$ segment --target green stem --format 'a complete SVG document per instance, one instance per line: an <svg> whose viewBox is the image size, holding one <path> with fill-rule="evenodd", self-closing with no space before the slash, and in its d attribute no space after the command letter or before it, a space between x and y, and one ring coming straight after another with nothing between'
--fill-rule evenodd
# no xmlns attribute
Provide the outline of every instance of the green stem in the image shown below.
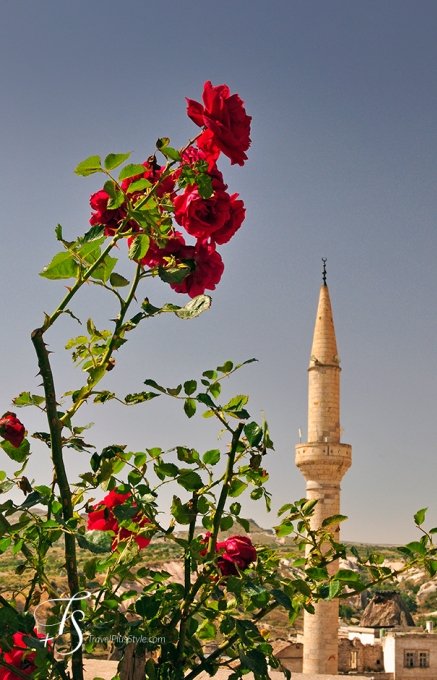
<svg viewBox="0 0 437 680"><path fill-rule="evenodd" d="M198 496L194 491L191 501L195 515L189 526L188 541L188 545L185 550L184 563L184 576L185 598L180 625L178 647L178 662L182 664L186 637L186 630L189 618L189 605L186 598L188 597L191 587L191 543L194 537L197 514L197 504Z"/></svg>
<svg viewBox="0 0 437 680"><path fill-rule="evenodd" d="M63 312L70 301L85 282L91 277L93 273L100 265L116 243L122 236L121 232L125 225L125 221L123 221L118 231L108 245L97 259L76 281L53 314L47 318L41 331L44 332L50 328L56 320Z"/></svg>
<svg viewBox="0 0 437 680"><path fill-rule="evenodd" d="M214 517L213 526L213 530L209 540L207 557L211 558L215 551L218 533L220 529L220 524L228 495L231 482L234 474L233 469L239 439L244 427L244 423L240 422L233 434L228 460L225 476L222 488Z"/></svg>
<svg viewBox="0 0 437 680"><path fill-rule="evenodd" d="M51 438L52 458L56 473L56 477L62 503L63 520L66 524L73 516L73 508L71 492L63 458L62 445L62 424L58 415L54 381L47 349L43 339L43 328L38 328L30 335L37 355L40 372L42 377L46 401L47 416ZM70 596L74 595L80 591L78 577L75 536L65 531L64 539L65 543L65 560ZM82 650L80 646L72 655L72 666L73 680L83 680ZM71 630L71 635L73 647L77 646L79 640L76 630Z"/></svg>
<svg viewBox="0 0 437 680"><path fill-rule="evenodd" d="M106 351L99 362L99 366L106 366L115 348L115 345L129 307L135 296L136 290L138 286L141 274L142 266L138 262L136 269L136 273L127 298L123 301L110 342ZM89 381L88 386L84 394L71 406L60 420L61 424L67 422L77 411L80 407L89 397L91 393L103 376L101 376Z"/></svg>

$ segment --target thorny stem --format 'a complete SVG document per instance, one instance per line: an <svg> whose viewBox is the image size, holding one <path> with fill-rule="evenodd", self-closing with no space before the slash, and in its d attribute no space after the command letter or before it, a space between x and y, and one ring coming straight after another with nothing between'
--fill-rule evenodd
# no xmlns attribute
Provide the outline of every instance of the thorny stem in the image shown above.
<svg viewBox="0 0 437 680"><path fill-rule="evenodd" d="M107 366L109 360L113 352L128 309L134 297L140 279L141 271L141 264L138 262L135 275L131 288L127 297L124 301L119 313L111 340L105 353L99 362L99 366ZM60 424L65 424L77 411L80 407L88 398L92 391L103 376L98 376L95 380L91 379L84 394L71 406L60 420Z"/></svg>
<svg viewBox="0 0 437 680"><path fill-rule="evenodd" d="M207 557L211 558L214 553L221 520L232 480L233 474L233 468L239 439L244 427L244 423L240 422L233 434L227 465L226 471L219 499L214 517L213 526L213 530L210 537L208 545L208 552Z"/></svg>
<svg viewBox="0 0 437 680"><path fill-rule="evenodd" d="M61 497L63 518L66 525L73 517L73 507L71 493L63 458L62 449L62 423L58 415L54 381L47 349L43 339L44 328L38 328L30 335L37 355L40 372L42 378L46 402L47 416L50 431L51 441L52 458L56 473L56 477ZM80 591L78 579L76 549L75 536L65 531L65 563L69 589L71 597ZM72 666L73 680L83 680L82 651L77 633L75 629L71 631L73 647L79 647L72 655Z"/></svg>

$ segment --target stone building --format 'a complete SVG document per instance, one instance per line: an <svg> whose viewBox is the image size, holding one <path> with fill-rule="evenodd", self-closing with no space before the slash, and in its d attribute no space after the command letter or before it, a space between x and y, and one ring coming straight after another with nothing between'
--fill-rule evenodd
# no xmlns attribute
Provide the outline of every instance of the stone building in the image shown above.
<svg viewBox="0 0 437 680"><path fill-rule="evenodd" d="M382 643L385 672L394 680L437 680L437 635L419 630L413 632L389 631L382 639Z"/></svg>
<svg viewBox="0 0 437 680"><path fill-rule="evenodd" d="M296 445L296 464L306 479L307 498L318 500L312 520L312 528L319 528L325 518L340 513L340 481L351 464L351 446L340 442L340 359L338 355L334 325L329 293L326 283L326 273L324 269L324 281L320 291L309 369L308 432L308 442ZM339 607L338 600L318 602L315 606L315 615L304 613L304 640L303 673L308 674L338 674L338 619ZM331 567L331 574L338 570L338 566L335 562ZM340 537L336 531L336 541Z"/></svg>

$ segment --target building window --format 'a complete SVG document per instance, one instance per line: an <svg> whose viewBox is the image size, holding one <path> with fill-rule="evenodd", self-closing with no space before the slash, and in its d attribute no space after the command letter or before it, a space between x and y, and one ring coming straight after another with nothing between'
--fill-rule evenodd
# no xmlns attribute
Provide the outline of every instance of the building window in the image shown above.
<svg viewBox="0 0 437 680"><path fill-rule="evenodd" d="M404 666L408 668L413 668L415 664L414 663L414 652L410 652L406 651L405 653L404 660Z"/></svg>
<svg viewBox="0 0 437 680"><path fill-rule="evenodd" d="M358 666L358 652L356 651L351 651L350 656L350 669L352 670L356 670Z"/></svg>
<svg viewBox="0 0 437 680"><path fill-rule="evenodd" d="M429 653L427 652L419 652L419 667L424 668L430 667L429 666Z"/></svg>

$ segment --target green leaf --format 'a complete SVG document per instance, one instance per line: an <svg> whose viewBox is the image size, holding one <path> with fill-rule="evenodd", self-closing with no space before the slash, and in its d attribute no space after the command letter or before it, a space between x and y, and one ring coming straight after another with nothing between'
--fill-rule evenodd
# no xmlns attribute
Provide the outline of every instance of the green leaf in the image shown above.
<svg viewBox="0 0 437 680"><path fill-rule="evenodd" d="M22 407L42 404L45 400L45 397L40 396L36 395L31 395L30 392L21 392L19 396L13 399L14 406L18 407Z"/></svg>
<svg viewBox="0 0 437 680"><path fill-rule="evenodd" d="M146 234L137 234L134 238L129 249L128 255L129 259L137 261L141 261L145 256L149 250L150 240L149 236Z"/></svg>
<svg viewBox="0 0 437 680"><path fill-rule="evenodd" d="M197 398L198 401L213 409L217 408L209 395L205 393L198 393Z"/></svg>
<svg viewBox="0 0 437 680"><path fill-rule="evenodd" d="M426 513L428 509L429 508L424 508L420 510L414 515L414 520L416 524L416 525L420 526L424 522Z"/></svg>
<svg viewBox="0 0 437 680"><path fill-rule="evenodd" d="M161 150L168 146L170 142L170 138L168 137L164 137L162 138L158 138L157 143L156 141L156 146L158 150Z"/></svg>
<svg viewBox="0 0 437 680"><path fill-rule="evenodd" d="M246 405L249 399L249 397L245 395L237 395L228 402L222 409L227 412L229 411L238 412L242 410L244 405Z"/></svg>
<svg viewBox="0 0 437 680"><path fill-rule="evenodd" d="M78 175L83 176L88 176L97 172L102 172L100 156L94 156L89 157L80 163L76 168L74 172Z"/></svg>
<svg viewBox="0 0 437 680"><path fill-rule="evenodd" d="M92 274L92 278L95 279L100 280L106 283L110 277L113 270L118 260L107 255L102 262Z"/></svg>
<svg viewBox="0 0 437 680"><path fill-rule="evenodd" d="M291 584L295 589L296 590L301 593L308 597L310 597L312 593L310 588L307 582L301 579L297 579L293 581L292 580Z"/></svg>
<svg viewBox="0 0 437 680"><path fill-rule="evenodd" d="M132 182L131 182L127 190L127 193L132 193L136 192L141 191L152 186L151 182L145 178L141 178Z"/></svg>
<svg viewBox="0 0 437 680"><path fill-rule="evenodd" d="M205 464L210 465L215 465L219 462L220 458L220 450L216 449L212 449L214 450L209 450L202 455L202 460Z"/></svg>
<svg viewBox="0 0 437 680"><path fill-rule="evenodd" d="M244 431L245 435L251 447L255 447L258 446L262 439L263 433L262 428L255 422L253 421L244 426Z"/></svg>
<svg viewBox="0 0 437 680"><path fill-rule="evenodd" d="M130 157L131 153L129 152L124 154L110 154L105 157L104 164L105 168L109 171L117 167Z"/></svg>
<svg viewBox="0 0 437 680"><path fill-rule="evenodd" d="M222 531L226 531L229 529L233 527L234 521L232 517L230 516L226 516L224 517L223 517L220 523L220 530Z"/></svg>
<svg viewBox="0 0 437 680"><path fill-rule="evenodd" d="M22 463L26 460L30 453L30 447L29 443L27 439L23 439L19 447L15 447L9 442L5 440L0 442L0 446L11 459L18 463Z"/></svg>
<svg viewBox="0 0 437 680"><path fill-rule="evenodd" d="M322 523L322 527L325 527L340 523L346 520L347 520L347 516L339 515L334 515L324 519Z"/></svg>
<svg viewBox="0 0 437 680"><path fill-rule="evenodd" d="M135 609L138 614L144 618L148 622L155 617L158 612L160 608L160 600L153 595L149 596L145 595L135 602Z"/></svg>
<svg viewBox="0 0 437 680"><path fill-rule="evenodd" d="M329 587L329 598L327 598L331 600L334 599L341 590L342 589L342 585L339 580L334 580L330 582Z"/></svg>
<svg viewBox="0 0 437 680"><path fill-rule="evenodd" d="M246 532L247 533L249 533L250 529L250 523L247 519L239 517L236 517L237 523L241 525Z"/></svg>
<svg viewBox="0 0 437 680"><path fill-rule="evenodd" d="M83 237L80 239L81 243L86 243L95 241L101 239L104 235L105 225L93 225L89 231L85 233Z"/></svg>
<svg viewBox="0 0 437 680"><path fill-rule="evenodd" d="M127 286L130 282L126 278L119 274L115 272L114 272L110 275L109 279L110 283L114 288Z"/></svg>
<svg viewBox="0 0 437 680"><path fill-rule="evenodd" d="M139 175L143 175L145 171L145 166L138 164L127 164L121 171L119 175L119 180L123 180Z"/></svg>
<svg viewBox="0 0 437 680"><path fill-rule="evenodd" d="M135 516L138 512L138 508L131 505L123 504L114 506L112 510L117 519L121 521L128 519L130 519Z"/></svg>
<svg viewBox="0 0 437 680"><path fill-rule="evenodd" d="M172 396L178 396L182 388L182 386L181 384L174 388L167 388L167 393Z"/></svg>
<svg viewBox="0 0 437 680"><path fill-rule="evenodd" d="M177 447L177 458L181 461L190 464L196 464L199 460L199 456L198 452L194 449L183 447Z"/></svg>
<svg viewBox="0 0 437 680"><path fill-rule="evenodd" d="M239 657L243 668L247 668L255 674L255 677L263 676L266 677L267 675L267 664L266 659L263 653L256 649L252 649L245 653L241 649L239 652Z"/></svg>
<svg viewBox="0 0 437 680"><path fill-rule="evenodd" d="M196 411L196 401L193 399L189 398L184 401L184 411L188 418L189 418L193 417Z"/></svg>
<svg viewBox="0 0 437 680"><path fill-rule="evenodd" d="M159 266L158 270L158 274L161 280L166 283L173 284L179 284L191 273L191 269L189 265L182 263L177 266L167 267ZM178 310L179 313L181 310Z"/></svg>
<svg viewBox="0 0 437 680"><path fill-rule="evenodd" d="M237 502L233 502L230 506L230 512L234 515L239 515L241 511L241 504Z"/></svg>
<svg viewBox="0 0 437 680"><path fill-rule="evenodd" d="M187 395L191 395L192 394L196 391L197 387L197 382L194 380L189 380L191 381L186 381L184 384L184 390Z"/></svg>
<svg viewBox="0 0 437 680"><path fill-rule="evenodd" d="M209 619L204 619L197 631L197 637L202 640L212 640L216 638L217 632L215 627L212 623L207 620Z"/></svg>
<svg viewBox="0 0 437 680"><path fill-rule="evenodd" d="M160 149L161 153L172 160L177 161L181 161L181 156L179 151L171 147L167 146L164 147Z"/></svg>
<svg viewBox="0 0 437 680"><path fill-rule="evenodd" d="M216 400L220 395L221 391L221 385L219 382L215 382L210 385L208 389L211 393Z"/></svg>
<svg viewBox="0 0 437 680"><path fill-rule="evenodd" d="M278 603L282 606L289 611L293 609L292 604L290 598L287 594L282 591L278 589L272 589L271 594Z"/></svg>
<svg viewBox="0 0 437 680"><path fill-rule="evenodd" d="M217 366L217 371L224 373L228 373L232 370L233 366L233 362L229 360L230 361L226 361L222 366L218 367Z"/></svg>
<svg viewBox="0 0 437 680"><path fill-rule="evenodd" d="M217 378L217 374L215 371L211 370L207 370L202 373L202 375L211 380L216 380Z"/></svg>
<svg viewBox="0 0 437 680"><path fill-rule="evenodd" d="M246 488L247 488L248 484L237 478L234 478L231 483L228 494L231 497L237 497L243 493Z"/></svg>
<svg viewBox="0 0 437 680"><path fill-rule="evenodd" d="M74 256L69 252L63 251L54 256L52 260L39 274L40 276L51 280L62 279L77 278L79 268L74 259Z"/></svg>
<svg viewBox="0 0 437 680"><path fill-rule="evenodd" d="M179 468L175 464L171 463L165 463L161 461L154 466L155 472L160 472L162 475L174 478L179 474Z"/></svg>
<svg viewBox="0 0 437 680"><path fill-rule="evenodd" d="M293 532L294 528L294 527L293 523L287 520L283 521L280 526L275 527L276 534L279 538L280 537L286 536Z"/></svg>
<svg viewBox="0 0 437 680"><path fill-rule="evenodd" d="M39 492L34 490L26 497L25 501L21 504L20 508L24 509L32 507L41 501L44 497Z"/></svg>
<svg viewBox="0 0 437 680"><path fill-rule="evenodd" d="M329 579L329 576L326 567L320 568L315 567L311 567L306 570L306 573L310 579L317 581L320 581Z"/></svg>
<svg viewBox="0 0 437 680"><path fill-rule="evenodd" d="M90 552L98 554L110 552L112 545L112 538L107 531L92 530L85 533L85 535L79 533L76 535L78 543L80 547L90 551Z"/></svg>
<svg viewBox="0 0 437 680"><path fill-rule="evenodd" d="M127 394L124 401L128 404L136 404L151 400L152 399L161 395L152 392L139 392L141 393Z"/></svg>
<svg viewBox="0 0 437 680"><path fill-rule="evenodd" d="M173 496L173 502L171 508L171 513L177 522L181 524L185 525L189 524L195 520L196 514L192 508L192 504L186 503L182 504L181 500L177 496Z"/></svg>
<svg viewBox="0 0 437 680"><path fill-rule="evenodd" d="M177 481L180 485L188 491L196 491L203 487L203 482L199 474L189 469L181 469Z"/></svg>
<svg viewBox="0 0 437 680"><path fill-rule="evenodd" d="M425 556L427 551L423 544L417 541L409 542L406 546L406 548L423 556Z"/></svg>
<svg viewBox="0 0 437 680"><path fill-rule="evenodd" d="M339 581L350 582L356 582L361 580L360 575L356 572L352 570L348 569L340 569L334 574L332 578ZM308 574L308 569L307 572Z"/></svg>

